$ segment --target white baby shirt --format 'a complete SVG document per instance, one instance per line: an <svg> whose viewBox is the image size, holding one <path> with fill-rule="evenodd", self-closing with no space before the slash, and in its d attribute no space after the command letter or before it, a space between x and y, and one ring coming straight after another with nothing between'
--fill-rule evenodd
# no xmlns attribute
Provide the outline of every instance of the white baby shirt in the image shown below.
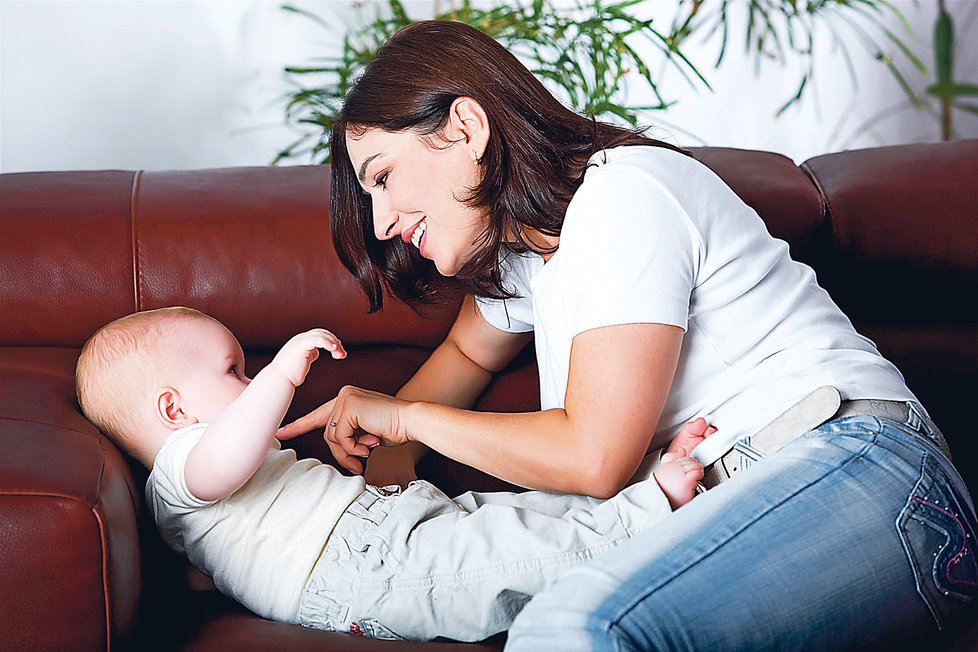
<svg viewBox="0 0 978 652"><path fill-rule="evenodd" d="M258 470L243 487L226 498L211 502L197 500L186 487L184 472L187 457L209 424L196 424L174 432L167 438L157 455L146 485L146 496L162 537L171 548L186 555L195 566L212 578L217 588L261 616L273 620L295 623L302 591L335 524L346 509L366 489L362 476L345 477L333 467L312 459L297 460L294 451L285 449L275 440Z"/></svg>
<svg viewBox="0 0 978 652"><path fill-rule="evenodd" d="M707 167L692 158L664 147L626 146L596 153L566 212L557 252L545 263L537 253L502 256L503 282L522 296L511 300L476 299L485 320L508 333L534 331L542 409L564 408L571 344L576 334L599 327L632 323L658 323L679 326L685 331L678 369L651 447L660 447L673 437L684 422L705 415L720 431L696 449L696 457L705 464L713 461L739 439L758 430L818 385L835 385L845 398L914 399L897 368L880 356L874 344L858 333L817 282L812 268L790 260L787 243L771 236L759 216Z"/></svg>

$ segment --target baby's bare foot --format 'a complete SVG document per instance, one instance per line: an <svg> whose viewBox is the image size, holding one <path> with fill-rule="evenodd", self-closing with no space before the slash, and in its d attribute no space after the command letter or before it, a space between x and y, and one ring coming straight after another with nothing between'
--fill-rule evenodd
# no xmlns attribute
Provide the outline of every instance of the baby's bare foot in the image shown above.
<svg viewBox="0 0 978 652"><path fill-rule="evenodd" d="M654 473L654 477L674 510L689 502L695 495L696 484L705 476L703 466L696 460L688 456L685 449L680 448L675 452L667 452L662 456L659 466Z"/></svg>
<svg viewBox="0 0 978 652"><path fill-rule="evenodd" d="M667 448L666 452L676 455L680 449L686 450L685 455L687 455L706 438L718 430L714 427L709 425L705 419L701 417L683 425L679 433L676 435Z"/></svg>

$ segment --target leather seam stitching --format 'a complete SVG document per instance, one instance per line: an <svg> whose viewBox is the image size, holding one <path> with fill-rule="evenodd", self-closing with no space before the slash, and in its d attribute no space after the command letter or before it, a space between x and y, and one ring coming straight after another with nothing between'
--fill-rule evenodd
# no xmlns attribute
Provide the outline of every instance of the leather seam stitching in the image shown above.
<svg viewBox="0 0 978 652"><path fill-rule="evenodd" d="M111 612L109 591L108 562L108 554L106 542L106 532L105 525L97 510L93 505L92 513L98 524L101 543L102 575L102 585L104 601L105 617L105 632L106 648L107 652L111 652L112 647ZM101 475L99 484L101 483Z"/></svg>
<svg viewBox="0 0 978 652"><path fill-rule="evenodd" d="M828 222L828 226L833 238L831 245L833 248L842 241L841 235L838 230L829 198L825 189L814 170L811 167L808 162L804 162L801 167L817 190L824 220Z"/></svg>
<svg viewBox="0 0 978 652"><path fill-rule="evenodd" d="M139 248L139 241L137 227L137 220L139 205L139 193L143 172L144 171L140 170L135 173L131 194L130 211L131 247L132 255L135 311L139 312L142 301L141 290L142 271L140 267Z"/></svg>

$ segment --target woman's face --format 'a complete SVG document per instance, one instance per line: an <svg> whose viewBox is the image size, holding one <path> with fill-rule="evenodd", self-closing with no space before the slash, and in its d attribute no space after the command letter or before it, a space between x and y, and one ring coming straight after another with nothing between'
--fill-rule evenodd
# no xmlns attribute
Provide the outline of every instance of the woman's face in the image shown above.
<svg viewBox="0 0 978 652"><path fill-rule="evenodd" d="M481 178L464 137L442 147L437 137L432 137L433 147L411 131L392 132L373 127L359 137L345 136L351 165L363 189L371 198L375 236L382 240L400 238L411 246L417 247L424 258L433 261L439 273L445 276L453 276L478 250L476 241L485 228L488 219L485 211L471 208L460 200L468 197Z"/></svg>

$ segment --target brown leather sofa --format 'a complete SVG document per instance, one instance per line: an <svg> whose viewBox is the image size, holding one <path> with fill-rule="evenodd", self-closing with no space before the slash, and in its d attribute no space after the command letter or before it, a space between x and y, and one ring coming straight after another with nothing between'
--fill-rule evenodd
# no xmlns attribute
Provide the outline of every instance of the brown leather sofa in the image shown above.
<svg viewBox="0 0 978 652"><path fill-rule="evenodd" d="M73 391L73 369L80 346L97 327L130 311L179 304L200 308L224 321L242 340L252 372L262 366L285 340L297 331L321 324L341 335L350 354L346 361L319 361L295 399L290 418L306 412L347 383L394 392L440 340L452 318L451 306L421 319L396 304L379 314L365 315L365 301L332 250L328 228L328 167L269 167L175 172L55 172L0 175L0 648L7 650L185 649L391 650L401 646L263 621L213 591L191 590L183 562L163 547L141 503L145 475L79 414ZM947 436L957 463L972 488L978 490L978 446L970 406L978 393L978 139L947 144L893 147L820 156L798 167L785 157L767 152L706 148L694 152L761 214L773 234L788 241L795 257L814 266L822 283L855 323L900 369ZM495 410L534 409L537 395L534 363L528 350L486 392L479 407ZM449 491L506 488L504 483L432 455L419 472ZM978 645L977 613L972 609L950 632L921 634L927 649L972 649ZM293 442L301 455L330 459L318 434ZM462 645L434 642L441 651Z"/></svg>

